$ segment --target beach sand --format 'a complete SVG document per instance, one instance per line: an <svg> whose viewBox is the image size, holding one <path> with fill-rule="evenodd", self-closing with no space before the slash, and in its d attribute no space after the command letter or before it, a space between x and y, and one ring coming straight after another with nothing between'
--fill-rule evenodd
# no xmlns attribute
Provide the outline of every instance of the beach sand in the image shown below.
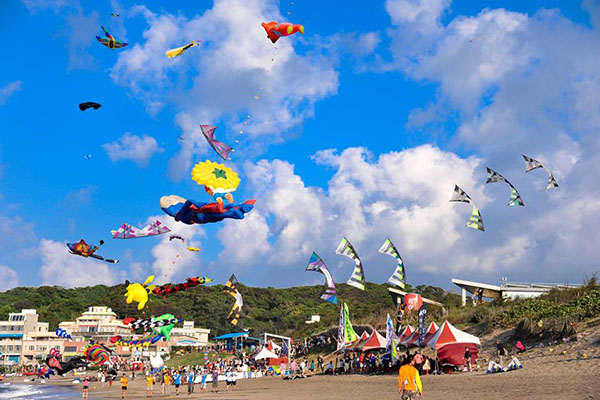
<svg viewBox="0 0 600 400"><path fill-rule="evenodd" d="M560 400L600 399L600 333L595 333L583 341L539 349L531 349L519 357L525 368L515 371L486 375L487 364L477 372L423 377L424 394L422 399L462 400L466 399L509 400L529 399ZM286 382L279 377L272 377L238 381L235 391L226 392L224 382L220 382L218 392L213 392L209 389L201 392L196 384L196 393L188 397L186 386L182 386L180 396L174 396L174 386L170 388L172 398L205 399L252 399L271 400L294 399L371 399L379 400L400 398L397 392L397 379L396 375L375 376L357 375L335 376L315 376ZM90 399L120 399L121 393L119 383L109 389L107 384L102 388L95 382L91 382ZM139 378L130 383L126 399L145 399L145 381ZM72 378L51 379L50 384L71 385ZM160 395L160 385L155 385L155 398L167 398ZM23 383L23 378L12 378L14 382ZM488 350L481 357L491 356ZM581 357L584 352L588 358Z"/></svg>

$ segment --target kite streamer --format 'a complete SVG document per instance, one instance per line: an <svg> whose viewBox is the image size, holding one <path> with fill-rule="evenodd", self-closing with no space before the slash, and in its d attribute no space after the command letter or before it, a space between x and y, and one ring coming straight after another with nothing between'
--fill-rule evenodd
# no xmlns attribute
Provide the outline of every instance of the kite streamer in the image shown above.
<svg viewBox="0 0 600 400"><path fill-rule="evenodd" d="M346 283L357 288L361 290L365 289L366 276L361 261L358 256L354 248L350 242L344 237L343 238L335 252L336 254L343 255L351 259L355 262L355 267L352 274Z"/></svg>
<svg viewBox="0 0 600 400"><path fill-rule="evenodd" d="M332 303L337 304L338 300L334 281L332 276L330 272L322 259L318 256L316 252L313 252L305 271L313 271L322 273L325 277L326 281L324 285L323 293L320 298L324 300Z"/></svg>
<svg viewBox="0 0 600 400"><path fill-rule="evenodd" d="M401 257L398 251L394 245L388 237L380 248L378 253L389 255L395 258L397 262L396 268L393 274L388 278L388 282L393 285L395 285L404 289L406 285L406 277L405 268Z"/></svg>

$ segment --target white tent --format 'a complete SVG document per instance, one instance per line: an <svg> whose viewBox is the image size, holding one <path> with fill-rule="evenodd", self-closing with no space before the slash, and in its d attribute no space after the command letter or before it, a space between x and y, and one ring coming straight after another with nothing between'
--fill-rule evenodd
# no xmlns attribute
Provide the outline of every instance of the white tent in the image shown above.
<svg viewBox="0 0 600 400"><path fill-rule="evenodd" d="M464 354L468 347L472 356L473 361L477 360L479 351L477 346L480 346L480 338L460 330L455 327L446 320L433 337L426 344L432 347L436 352L439 359L442 363L448 363L457 366L465 364Z"/></svg>
<svg viewBox="0 0 600 400"><path fill-rule="evenodd" d="M265 347L263 347L259 353L255 356L255 360L265 359L274 358L278 358L278 356L272 352L270 351Z"/></svg>

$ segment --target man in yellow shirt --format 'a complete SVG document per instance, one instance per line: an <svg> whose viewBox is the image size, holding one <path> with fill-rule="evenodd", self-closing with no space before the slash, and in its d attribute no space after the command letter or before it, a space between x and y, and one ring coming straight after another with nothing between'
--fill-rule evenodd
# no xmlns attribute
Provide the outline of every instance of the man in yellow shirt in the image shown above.
<svg viewBox="0 0 600 400"><path fill-rule="evenodd" d="M147 388L147 397L152 397L153 393L153 390L154 378L152 375L148 375L146 378Z"/></svg>
<svg viewBox="0 0 600 400"><path fill-rule="evenodd" d="M120 380L122 387L122 399L126 398L125 397L128 385L128 380L124 372L122 375L122 377Z"/></svg>
<svg viewBox="0 0 600 400"><path fill-rule="evenodd" d="M401 395L402 400L410 400L414 399L418 396L422 396L422 386L420 378L418 371L414 366L415 361L414 358L410 358L410 363L402 366L399 371L398 384L398 390Z"/></svg>

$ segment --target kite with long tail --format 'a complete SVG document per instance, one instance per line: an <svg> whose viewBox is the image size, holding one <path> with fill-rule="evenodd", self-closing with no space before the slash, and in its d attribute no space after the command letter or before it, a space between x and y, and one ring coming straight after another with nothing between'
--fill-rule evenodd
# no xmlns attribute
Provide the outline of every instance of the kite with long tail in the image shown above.
<svg viewBox="0 0 600 400"><path fill-rule="evenodd" d="M214 280L210 278L200 277L195 277L191 278L187 278L186 282L173 285L169 283L164 285L154 287L152 290L152 293L159 296L163 296L181 291L186 290L193 287L213 281Z"/></svg>

